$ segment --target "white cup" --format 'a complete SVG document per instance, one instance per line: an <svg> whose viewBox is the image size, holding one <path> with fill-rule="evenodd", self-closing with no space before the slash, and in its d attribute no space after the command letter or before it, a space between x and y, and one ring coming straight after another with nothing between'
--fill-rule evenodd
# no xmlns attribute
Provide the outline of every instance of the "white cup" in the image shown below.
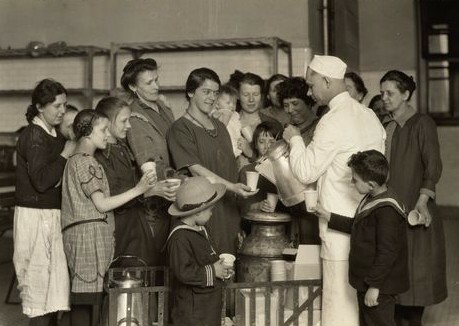
<svg viewBox="0 0 459 326"><path fill-rule="evenodd" d="M248 142L252 142L253 138L253 131L251 126L249 125L250 126L245 126L245 127L241 129L241 132L244 137Z"/></svg>
<svg viewBox="0 0 459 326"><path fill-rule="evenodd" d="M246 171L247 187L248 185L251 189L251 191L255 191L257 188L259 176L259 173L257 172L250 171Z"/></svg>
<svg viewBox="0 0 459 326"><path fill-rule="evenodd" d="M425 217L419 212L415 210L413 210L409 212L408 217L408 221L409 225L413 226L423 224L425 224Z"/></svg>
<svg viewBox="0 0 459 326"><path fill-rule="evenodd" d="M226 267L233 267L235 262L236 258L234 255L227 253L223 253L219 255L219 258L224 260L223 263Z"/></svg>
<svg viewBox="0 0 459 326"><path fill-rule="evenodd" d="M151 161L149 161L143 164L142 163L141 169L143 173L145 173L152 170L156 173L156 163Z"/></svg>
<svg viewBox="0 0 459 326"><path fill-rule="evenodd" d="M151 171L154 173L155 180L157 176L156 167L156 163L152 161L149 161L141 165L141 168L143 174L144 174ZM144 193L144 197L150 197L154 195L155 195L154 191L152 188Z"/></svg>
<svg viewBox="0 0 459 326"><path fill-rule="evenodd" d="M279 196L276 194L272 193L268 193L267 196L267 200L272 208L275 210L275 209L277 205L278 199L279 201Z"/></svg>
<svg viewBox="0 0 459 326"><path fill-rule="evenodd" d="M318 200L318 194L317 190L307 190L304 192L305 198L305 202L307 211L309 212L313 212L315 207L316 207Z"/></svg>

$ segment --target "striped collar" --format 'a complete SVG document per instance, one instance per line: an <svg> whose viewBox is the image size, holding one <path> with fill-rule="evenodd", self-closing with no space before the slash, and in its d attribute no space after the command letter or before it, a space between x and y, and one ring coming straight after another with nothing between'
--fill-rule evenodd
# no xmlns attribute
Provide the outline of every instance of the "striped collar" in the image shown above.
<svg viewBox="0 0 459 326"><path fill-rule="evenodd" d="M180 224L175 226L171 231L166 241L166 245L170 238L171 238L172 234L181 229L183 229L193 231L198 233L204 236L208 241L211 248L213 254L216 254L216 252L211 244L206 228L203 226L190 226L186 224L182 223Z"/></svg>
<svg viewBox="0 0 459 326"><path fill-rule="evenodd" d="M357 209L356 214L356 220L362 219L368 216L374 209L386 206L390 206L394 208L403 218L406 218L406 210L403 204L400 203L397 199L397 195L389 188L387 191L379 195L372 198L367 194L361 201Z"/></svg>

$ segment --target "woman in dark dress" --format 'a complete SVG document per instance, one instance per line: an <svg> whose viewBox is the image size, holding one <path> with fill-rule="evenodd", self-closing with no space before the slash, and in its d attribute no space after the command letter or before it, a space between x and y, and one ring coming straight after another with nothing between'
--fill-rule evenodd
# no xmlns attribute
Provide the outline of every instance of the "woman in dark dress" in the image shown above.
<svg viewBox="0 0 459 326"><path fill-rule="evenodd" d="M393 70L386 73L380 81L381 92L386 110L390 113L383 121L387 134L386 145L386 155L390 163L390 174L389 185L397 192L409 211L414 210L418 211L426 220L425 225L409 226L407 231L409 256L410 289L399 296L396 312L397 325L404 325L403 320L408 321L409 325L422 325L423 307L441 302L447 297L446 279L445 244L443 226L441 217L436 212L435 198L436 194L435 187L441 177L442 167L438 138L435 123L430 117L416 112L408 103L416 86L412 78L400 71Z"/></svg>
<svg viewBox="0 0 459 326"><path fill-rule="evenodd" d="M224 184L228 190L224 197L215 207L213 216L207 224L211 238L215 241L218 252L235 254L237 245L237 236L240 231L240 216L236 201L236 195L247 197L254 194L247 185L237 183L238 175L236 160L234 156L230 137L224 124L208 115L212 109L221 84L218 75L212 70L205 68L199 68L191 72L186 83L186 96L189 101L189 105L185 114L172 125L167 137L169 150L176 169L184 169L194 176L206 176L211 182Z"/></svg>
<svg viewBox="0 0 459 326"><path fill-rule="evenodd" d="M140 175L135 165L134 158L130 150L125 141L127 132L131 127L129 120L131 114L131 110L126 102L114 97L108 97L101 100L97 105L95 110L104 114L110 119L110 135L106 149L96 151L95 157L103 167L109 183L110 193L113 196L124 192L134 187L140 179ZM152 266L159 262L159 257L156 251L151 249L155 246L152 233L146 219L146 211L144 206L142 197L137 197L120 207L114 210L115 222L115 250L114 257L125 255L135 256L143 260L147 265ZM165 182L161 180L153 189L154 192L161 188Z"/></svg>
<svg viewBox="0 0 459 326"><path fill-rule="evenodd" d="M159 181L168 177L167 172L170 164L166 138L167 132L175 120L172 112L159 93L159 79L157 63L153 58L140 58L129 61L124 68L120 83L126 91L132 96L133 100L130 104L131 111L130 123L132 127L127 133L127 142L133 154L137 167L141 170L153 161L156 165L156 170ZM169 233L170 223L170 218L167 212L170 202L175 200L175 193L178 187L173 184L166 183L162 189L153 196L149 196L146 202L148 222L154 235L156 255L163 257L160 252L164 246ZM166 264L165 260L161 259L160 264Z"/></svg>

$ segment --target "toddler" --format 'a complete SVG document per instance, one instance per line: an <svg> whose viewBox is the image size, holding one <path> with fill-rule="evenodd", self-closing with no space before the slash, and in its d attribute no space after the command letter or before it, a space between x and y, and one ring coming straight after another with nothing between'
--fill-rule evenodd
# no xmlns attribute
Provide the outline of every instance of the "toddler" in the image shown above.
<svg viewBox="0 0 459 326"><path fill-rule="evenodd" d="M213 117L221 121L226 126L228 131L230 135L231 140L235 157L239 157L242 152L242 147L241 126L239 113L236 112L236 105L238 94L237 90L232 87L228 85L224 85L220 87L219 96L216 101L214 110L209 114Z"/></svg>

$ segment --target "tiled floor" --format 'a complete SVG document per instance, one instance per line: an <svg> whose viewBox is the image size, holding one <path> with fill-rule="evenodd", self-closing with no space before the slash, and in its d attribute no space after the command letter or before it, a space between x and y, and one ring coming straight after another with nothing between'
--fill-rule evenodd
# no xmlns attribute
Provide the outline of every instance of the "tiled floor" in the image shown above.
<svg viewBox="0 0 459 326"><path fill-rule="evenodd" d="M459 256L456 251L459 247L459 216L455 219L448 216L444 221L447 247L447 262L448 284L449 295L447 299L440 304L433 306L427 308L424 319L424 326L459 326ZM0 245L0 326L27 326L27 319L21 312L21 305L4 304L4 300L13 274L13 267L11 262L4 262L11 257L11 253L5 253L5 250L11 251L11 233L7 233L1 240ZM13 291L12 299L17 299L17 291Z"/></svg>

